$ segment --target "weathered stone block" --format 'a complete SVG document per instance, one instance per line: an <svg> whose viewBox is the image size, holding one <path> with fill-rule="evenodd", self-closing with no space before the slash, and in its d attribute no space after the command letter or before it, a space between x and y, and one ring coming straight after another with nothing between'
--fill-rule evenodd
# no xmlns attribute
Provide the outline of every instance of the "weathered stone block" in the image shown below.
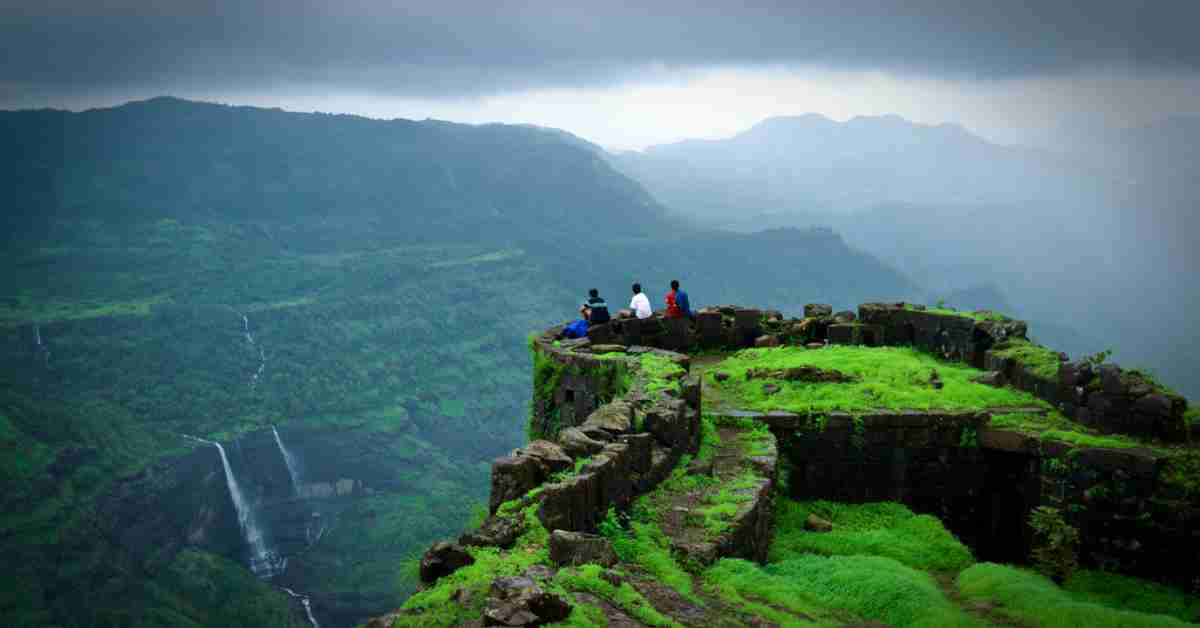
<svg viewBox="0 0 1200 628"><path fill-rule="evenodd" d="M550 534L549 547L549 553L551 562L558 566L573 566L591 563L609 567L615 565L618 559L610 542L604 537L599 535L559 530L555 530Z"/></svg>
<svg viewBox="0 0 1200 628"><path fill-rule="evenodd" d="M700 346L706 349L714 349L723 346L725 341L722 326L722 317L719 311L701 311L696 317L697 334L699 338L699 342Z"/></svg>
<svg viewBox="0 0 1200 628"><path fill-rule="evenodd" d="M575 458L589 456L599 452L605 444L601 441L591 438L579 428L568 428L561 431L558 438L559 443L567 454Z"/></svg>
<svg viewBox="0 0 1200 628"><path fill-rule="evenodd" d="M648 472L651 468L654 439L652 434L644 433L621 435L617 441L628 446L629 466L636 473L643 474Z"/></svg>
<svg viewBox="0 0 1200 628"><path fill-rule="evenodd" d="M752 347L755 340L761 333L761 311L756 309L737 309L734 314L734 324L733 329L737 347Z"/></svg>
<svg viewBox="0 0 1200 628"><path fill-rule="evenodd" d="M804 307L804 314L805 318L812 318L832 316L833 310L832 306L827 304L806 304Z"/></svg>
<svg viewBox="0 0 1200 628"><path fill-rule="evenodd" d="M538 485L543 477L541 464L535 459L525 456L511 456L495 459L492 464L491 491L489 502L490 513L495 513L500 504L524 495Z"/></svg>
<svg viewBox="0 0 1200 628"><path fill-rule="evenodd" d="M475 562L473 557L460 545L444 542L437 542L424 555L420 563L419 576L423 583L432 583L439 579Z"/></svg>
<svg viewBox="0 0 1200 628"><path fill-rule="evenodd" d="M591 343L593 348L597 345L611 344L617 338L610 323L604 323L589 326L587 336Z"/></svg>

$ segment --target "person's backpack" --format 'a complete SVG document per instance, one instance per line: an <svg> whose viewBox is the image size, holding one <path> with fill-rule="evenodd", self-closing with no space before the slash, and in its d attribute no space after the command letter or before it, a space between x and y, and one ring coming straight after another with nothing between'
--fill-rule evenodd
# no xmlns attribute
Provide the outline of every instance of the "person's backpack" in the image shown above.
<svg viewBox="0 0 1200 628"><path fill-rule="evenodd" d="M581 319L579 319L567 325L563 330L563 335L567 338L581 338L587 336L588 328L588 321Z"/></svg>

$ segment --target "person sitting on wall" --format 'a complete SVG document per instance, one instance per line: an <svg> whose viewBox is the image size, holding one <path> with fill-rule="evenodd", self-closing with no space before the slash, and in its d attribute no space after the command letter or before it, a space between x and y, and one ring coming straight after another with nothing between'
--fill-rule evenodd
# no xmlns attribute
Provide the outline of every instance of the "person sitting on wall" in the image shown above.
<svg viewBox="0 0 1200 628"><path fill-rule="evenodd" d="M633 309L638 319L644 319L652 316L652 311L649 300L643 292L640 283L633 283L632 288L633 296L629 307Z"/></svg>
<svg viewBox="0 0 1200 628"><path fill-rule="evenodd" d="M671 290L665 295L666 308L665 318L693 318L693 314L690 309L690 304L686 293L679 289L680 285L677 279L670 282Z"/></svg>
<svg viewBox="0 0 1200 628"><path fill-rule="evenodd" d="M581 306L580 312L584 319L591 324L601 324L609 322L611 317L606 302L600 298L597 289L593 288L589 290L589 297L585 303Z"/></svg>

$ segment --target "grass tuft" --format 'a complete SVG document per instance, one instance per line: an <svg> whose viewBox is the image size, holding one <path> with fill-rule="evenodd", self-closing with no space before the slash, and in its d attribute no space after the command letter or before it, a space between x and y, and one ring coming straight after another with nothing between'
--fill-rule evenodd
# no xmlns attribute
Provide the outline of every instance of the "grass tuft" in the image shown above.
<svg viewBox="0 0 1200 628"><path fill-rule="evenodd" d="M996 611L1021 622L1046 628L1072 628L1080 626L1091 628L1181 628L1191 625L1173 616L1117 609L1110 606L1124 599L1134 600L1154 611L1163 600L1159 589L1142 598L1135 591L1146 584L1126 579L1088 576L1076 581L1074 592L1060 588L1046 577L1022 569L990 563L980 563L962 572L958 579L958 588L966 598L989 600L1000 604ZM1104 593L1094 591L1096 586L1112 588ZM1178 611L1182 608L1173 602L1168 608Z"/></svg>
<svg viewBox="0 0 1200 628"><path fill-rule="evenodd" d="M802 502L777 497L775 515L777 532L769 550L769 559L774 563L813 554L828 556L870 555L891 558L909 567L923 570L956 571L969 566L974 560L969 550L945 528L937 518L927 515L916 515L905 506L892 502L850 504L822 501ZM833 523L833 532L818 533L806 531L803 524L811 513Z"/></svg>
<svg viewBox="0 0 1200 628"><path fill-rule="evenodd" d="M711 385L728 404L742 409L762 411L783 410L812 415L833 411L866 411L880 409L958 410L1010 406L1047 406L1031 394L1013 389L992 387L972 382L982 372L963 364L942 362L931 356L910 348L832 346L817 352L794 347L742 350L712 369L728 372L732 377L723 382L712 381ZM779 370L804 365L837 371L857 377L858 381L847 383L808 383L757 379L746 380L746 372L752 368ZM770 396L763 391L763 384L767 381L777 384L781 390ZM937 390L928 384L934 370L943 382L943 388Z"/></svg>
<svg viewBox="0 0 1200 628"><path fill-rule="evenodd" d="M758 600L791 612L832 618L829 610L834 609L853 614L862 619L882 621L897 628L914 627L981 627L982 623L967 615L948 600L928 574L908 567L890 558L874 556L824 556L806 555L761 567L743 560L724 559L704 573L704 579L710 588L727 600L736 601L738 597Z"/></svg>

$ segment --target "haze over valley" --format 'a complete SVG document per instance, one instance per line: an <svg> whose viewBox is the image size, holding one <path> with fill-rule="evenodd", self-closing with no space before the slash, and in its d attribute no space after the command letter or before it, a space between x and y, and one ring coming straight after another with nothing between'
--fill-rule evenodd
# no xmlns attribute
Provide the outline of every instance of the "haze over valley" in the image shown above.
<svg viewBox="0 0 1200 628"><path fill-rule="evenodd" d="M215 2L0 3L0 205L0 584L0 616L6 626L109 627L356 626L399 607L418 589L421 554L435 541L456 536L487 517L492 461L526 444L535 388L532 335L577 317L588 288L597 288L615 315L639 281L659 311L671 280L680 280L694 308L750 304L802 318L807 303L851 311L864 302L902 302L1001 312L1029 322L1030 338L1079 359L1112 349L1111 360L1199 400L1200 158L1200 50L1191 31L1196 8L1098 3L1086 10L1053 2L1026 10L980 2L947 8L933 1L857 10L826 1L786 7L503 2L485 7L455 0L434 5Z"/></svg>

